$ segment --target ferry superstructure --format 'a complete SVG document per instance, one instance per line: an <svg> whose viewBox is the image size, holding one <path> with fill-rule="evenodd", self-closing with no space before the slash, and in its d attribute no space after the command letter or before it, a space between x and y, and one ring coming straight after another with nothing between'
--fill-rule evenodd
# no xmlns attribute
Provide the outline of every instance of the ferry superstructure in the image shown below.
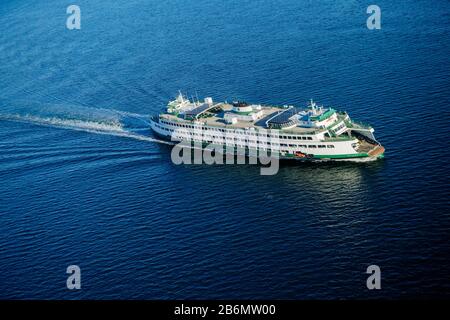
<svg viewBox="0 0 450 320"><path fill-rule="evenodd" d="M385 149L376 139L373 133L374 129L369 125L353 121L346 112L336 110L330 107L319 106L311 100L305 108L299 108L292 106L266 106L235 101L231 103L225 102L214 103L212 98L208 97L202 102L188 99L180 93L176 99L168 103L166 111L152 118L150 123L153 131L159 136L172 141L187 141L200 142L204 145L221 145L225 147L230 145L245 149L247 153L260 150L277 150L281 159L316 160L336 160L369 161L383 158Z"/></svg>

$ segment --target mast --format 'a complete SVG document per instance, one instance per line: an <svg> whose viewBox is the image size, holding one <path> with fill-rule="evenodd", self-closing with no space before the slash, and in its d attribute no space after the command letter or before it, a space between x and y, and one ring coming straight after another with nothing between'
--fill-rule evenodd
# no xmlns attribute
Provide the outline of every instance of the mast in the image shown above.
<svg viewBox="0 0 450 320"><path fill-rule="evenodd" d="M181 90L179 90L179 94L178 98L180 99L182 104L184 104L184 100L183 96L181 92Z"/></svg>
<svg viewBox="0 0 450 320"><path fill-rule="evenodd" d="M200 104L200 102L198 96L197 90L194 92L196 93L197 103Z"/></svg>

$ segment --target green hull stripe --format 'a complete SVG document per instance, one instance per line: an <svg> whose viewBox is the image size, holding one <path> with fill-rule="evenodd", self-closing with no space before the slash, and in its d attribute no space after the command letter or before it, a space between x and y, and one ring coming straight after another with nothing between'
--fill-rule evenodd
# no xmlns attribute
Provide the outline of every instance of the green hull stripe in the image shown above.
<svg viewBox="0 0 450 320"><path fill-rule="evenodd" d="M318 159L326 158L334 159L351 158L355 158L366 157L370 156L366 153L358 153L354 154L347 154L329 155L314 155L314 158L320 158Z"/></svg>

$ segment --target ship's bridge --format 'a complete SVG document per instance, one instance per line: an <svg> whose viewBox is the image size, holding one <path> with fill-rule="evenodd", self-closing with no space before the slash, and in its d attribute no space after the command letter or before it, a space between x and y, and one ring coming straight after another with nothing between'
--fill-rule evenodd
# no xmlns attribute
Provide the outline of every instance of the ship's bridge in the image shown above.
<svg viewBox="0 0 450 320"><path fill-rule="evenodd" d="M338 120L336 110L332 108L324 108L323 106L319 107L311 100L310 104L307 110L302 110L304 111L299 112L298 117L300 126L305 127L309 127L324 128L328 127L333 124Z"/></svg>

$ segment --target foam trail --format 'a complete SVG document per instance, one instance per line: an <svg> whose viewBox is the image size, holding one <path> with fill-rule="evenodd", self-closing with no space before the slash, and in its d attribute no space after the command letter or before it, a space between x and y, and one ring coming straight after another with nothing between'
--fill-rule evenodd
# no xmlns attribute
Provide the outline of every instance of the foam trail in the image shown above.
<svg viewBox="0 0 450 320"><path fill-rule="evenodd" d="M50 110L47 105L40 105L37 111L30 107L12 108L4 108L0 113L0 120L28 123L37 125L67 129L92 133L110 135L135 139L137 140L172 145L173 143L137 133L143 131L147 131L150 129L148 121L149 116L108 109L101 109L81 107L51 105Z"/></svg>

